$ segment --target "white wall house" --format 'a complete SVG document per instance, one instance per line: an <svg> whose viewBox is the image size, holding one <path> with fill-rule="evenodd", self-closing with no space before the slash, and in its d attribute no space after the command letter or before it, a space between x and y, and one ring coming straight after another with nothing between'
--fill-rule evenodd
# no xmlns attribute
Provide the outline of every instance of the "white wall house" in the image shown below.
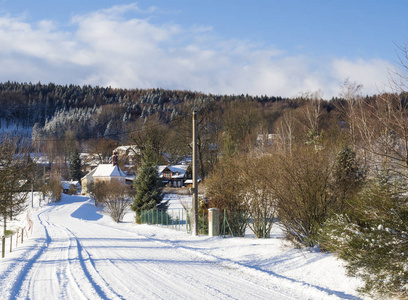
<svg viewBox="0 0 408 300"><path fill-rule="evenodd" d="M114 181L121 184L126 184L126 176L122 170L120 169L118 165L114 164L100 164L94 169L86 175L81 179L82 190L82 194L88 193L88 185L92 183L105 182L110 182Z"/></svg>

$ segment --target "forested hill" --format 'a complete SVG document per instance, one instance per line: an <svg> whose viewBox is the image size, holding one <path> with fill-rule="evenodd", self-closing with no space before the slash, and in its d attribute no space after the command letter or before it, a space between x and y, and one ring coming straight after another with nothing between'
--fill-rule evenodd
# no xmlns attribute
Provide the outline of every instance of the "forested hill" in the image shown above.
<svg viewBox="0 0 408 300"><path fill-rule="evenodd" d="M234 96L208 95L196 92L186 91L178 91L159 89L118 89L109 87L66 85L59 85L53 84L5 82L0 84L0 118L3 124L17 124L21 127L31 128L35 125L48 135L61 135L68 129L75 131L77 138L88 139L92 131L92 137L105 135L116 125L130 122L156 114L162 122L167 123L181 112L186 103L190 103L194 100L209 101L220 103L241 100L257 103L271 103L284 100L280 97L252 97L247 95Z"/></svg>

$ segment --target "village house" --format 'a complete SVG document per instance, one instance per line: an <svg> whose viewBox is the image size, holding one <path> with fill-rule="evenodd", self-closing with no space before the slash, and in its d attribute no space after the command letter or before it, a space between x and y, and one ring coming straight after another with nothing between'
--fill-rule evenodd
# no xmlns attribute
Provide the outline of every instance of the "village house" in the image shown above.
<svg viewBox="0 0 408 300"><path fill-rule="evenodd" d="M81 192L81 186L79 182L80 181L74 181L70 180L72 181L61 181L61 185L62 187L63 193L68 194L77 194Z"/></svg>
<svg viewBox="0 0 408 300"><path fill-rule="evenodd" d="M140 162L142 155L140 149L136 146L138 145L123 145L114 149L114 150L117 154L121 162L121 166L123 171L129 175L133 175L135 170L135 166L140 163Z"/></svg>
<svg viewBox="0 0 408 300"><path fill-rule="evenodd" d="M115 151L112 157L112 164L100 164L81 179L82 190L82 194L85 194L89 192L89 184L95 184L99 182L112 182L114 181L121 184L126 184L126 176L124 172L120 168L118 165L118 159L117 154Z"/></svg>
<svg viewBox="0 0 408 300"><path fill-rule="evenodd" d="M80 157L82 164L82 171L85 172L89 172L96 168L101 162L97 154L81 153L80 152Z"/></svg>
<svg viewBox="0 0 408 300"><path fill-rule="evenodd" d="M165 165L160 165L162 166L158 166L158 169L159 175L163 182L163 184L167 185L171 187L182 187L185 185L185 181L189 179L191 179L191 167L188 165L173 165L169 166Z"/></svg>
<svg viewBox="0 0 408 300"><path fill-rule="evenodd" d="M142 155L140 149L135 145L122 145L114 149L121 161L123 161L125 165L134 165Z"/></svg>

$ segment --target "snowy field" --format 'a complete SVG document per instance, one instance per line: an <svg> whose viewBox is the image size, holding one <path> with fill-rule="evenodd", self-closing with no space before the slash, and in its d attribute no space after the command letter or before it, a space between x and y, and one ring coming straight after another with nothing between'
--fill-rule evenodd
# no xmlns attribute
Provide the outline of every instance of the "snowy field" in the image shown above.
<svg viewBox="0 0 408 300"><path fill-rule="evenodd" d="M0 260L0 299L360 299L355 289L362 283L355 279L347 277L342 263L333 256L315 251L297 250L282 238L282 231L275 225L270 239L256 239L250 234L244 238L228 238L201 236L192 237L184 232L154 226L134 224L134 212L128 213L122 223L116 224L102 211L94 207L93 201L86 197L63 195L62 202L51 204L31 213L34 224L33 234L11 253L6 252L6 258ZM178 197L173 197L170 208L178 208Z"/></svg>

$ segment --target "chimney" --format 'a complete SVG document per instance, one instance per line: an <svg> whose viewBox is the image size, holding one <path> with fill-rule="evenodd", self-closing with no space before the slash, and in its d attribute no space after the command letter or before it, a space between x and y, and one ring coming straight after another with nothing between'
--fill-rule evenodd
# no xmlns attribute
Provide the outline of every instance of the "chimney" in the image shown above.
<svg viewBox="0 0 408 300"><path fill-rule="evenodd" d="M114 166L118 165L118 156L116 151L113 151L112 160L112 165Z"/></svg>

